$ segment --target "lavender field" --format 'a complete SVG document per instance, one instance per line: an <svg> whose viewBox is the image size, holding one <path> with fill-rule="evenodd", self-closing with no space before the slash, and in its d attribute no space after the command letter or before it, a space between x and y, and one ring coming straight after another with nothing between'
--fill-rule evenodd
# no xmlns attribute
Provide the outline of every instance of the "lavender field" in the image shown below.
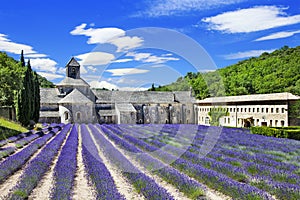
<svg viewBox="0 0 300 200"><path fill-rule="evenodd" d="M144 199L262 199L300 199L300 141L249 134L249 130L217 127L211 127L192 125L90 125L52 124L38 133L30 133L12 137L0 142L0 199Z"/></svg>

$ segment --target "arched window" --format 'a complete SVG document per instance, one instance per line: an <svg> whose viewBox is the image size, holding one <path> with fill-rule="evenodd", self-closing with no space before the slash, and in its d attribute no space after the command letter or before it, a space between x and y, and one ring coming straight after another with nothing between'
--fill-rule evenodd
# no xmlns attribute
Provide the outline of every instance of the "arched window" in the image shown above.
<svg viewBox="0 0 300 200"><path fill-rule="evenodd" d="M81 118L81 113L79 111L76 115L77 120L80 120Z"/></svg>
<svg viewBox="0 0 300 200"><path fill-rule="evenodd" d="M65 120L68 120L69 118L69 113L67 112L65 112L64 116L65 114Z"/></svg>

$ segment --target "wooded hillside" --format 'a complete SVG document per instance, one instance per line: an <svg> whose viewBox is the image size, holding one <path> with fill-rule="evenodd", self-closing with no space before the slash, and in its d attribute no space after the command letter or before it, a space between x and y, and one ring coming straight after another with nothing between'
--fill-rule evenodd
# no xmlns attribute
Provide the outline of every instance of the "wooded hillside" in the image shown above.
<svg viewBox="0 0 300 200"><path fill-rule="evenodd" d="M263 53L261 56L241 61L236 64L211 72L203 73L189 73L184 77L179 78L175 83L157 88L154 90L163 91L188 90L191 86L197 98L202 99L211 96L219 96L224 95L231 96L236 95L257 94L261 94L281 92L290 92L297 95L300 95L300 46L292 48L285 46L284 47L271 53Z"/></svg>

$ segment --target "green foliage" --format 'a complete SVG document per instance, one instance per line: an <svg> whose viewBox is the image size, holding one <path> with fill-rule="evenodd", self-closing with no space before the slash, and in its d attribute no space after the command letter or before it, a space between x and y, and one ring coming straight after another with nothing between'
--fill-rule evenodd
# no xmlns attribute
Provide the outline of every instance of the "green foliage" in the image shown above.
<svg viewBox="0 0 300 200"><path fill-rule="evenodd" d="M38 74L37 75L40 85L41 88L54 88L55 86L52 82L48 81L45 77L43 77Z"/></svg>
<svg viewBox="0 0 300 200"><path fill-rule="evenodd" d="M14 104L14 93L20 89L22 85L22 81L21 80L24 75L25 69L26 68L21 67L21 64L16 61L5 53L0 53L0 78L1 76L0 83L0 106L13 106Z"/></svg>
<svg viewBox="0 0 300 200"><path fill-rule="evenodd" d="M225 116L229 116L229 111L228 113L227 109L220 107L216 108L212 108L210 112L208 114L210 117L210 125L214 126L218 126L220 125L219 120L221 117Z"/></svg>
<svg viewBox="0 0 300 200"><path fill-rule="evenodd" d="M251 127L250 130L251 133L254 134L258 134L267 136L271 136L281 138L287 138L291 139L300 140L300 128L299 126L297 130L296 127L292 127L291 129L287 129L290 127L280 127L276 128L266 127Z"/></svg>
<svg viewBox="0 0 300 200"><path fill-rule="evenodd" d="M19 91L16 92L15 100L16 114L16 118L23 126L27 126L30 124L30 120L32 120L36 122L38 122L39 117L40 103L40 96L39 81L38 77L36 73L32 71L30 63L30 59L26 67L25 75L22 82L23 84Z"/></svg>
<svg viewBox="0 0 300 200"><path fill-rule="evenodd" d="M158 88L158 91L176 91L188 90L191 86L197 99L203 99L212 96L226 96L254 94L263 94L281 92L290 92L297 95L300 95L300 46L292 48L285 46L284 47L271 53L264 53L260 56L256 58L252 58L239 62L236 64L212 72L200 73L195 73L189 72L185 77L181 77L174 83Z"/></svg>

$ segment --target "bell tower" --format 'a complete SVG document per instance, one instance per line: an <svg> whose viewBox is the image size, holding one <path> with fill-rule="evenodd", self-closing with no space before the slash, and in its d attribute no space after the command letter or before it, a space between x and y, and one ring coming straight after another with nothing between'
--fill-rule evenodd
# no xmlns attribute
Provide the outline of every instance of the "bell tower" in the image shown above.
<svg viewBox="0 0 300 200"><path fill-rule="evenodd" d="M67 77L75 79L80 79L80 64L76 61L74 57L73 56L66 66L66 73Z"/></svg>

